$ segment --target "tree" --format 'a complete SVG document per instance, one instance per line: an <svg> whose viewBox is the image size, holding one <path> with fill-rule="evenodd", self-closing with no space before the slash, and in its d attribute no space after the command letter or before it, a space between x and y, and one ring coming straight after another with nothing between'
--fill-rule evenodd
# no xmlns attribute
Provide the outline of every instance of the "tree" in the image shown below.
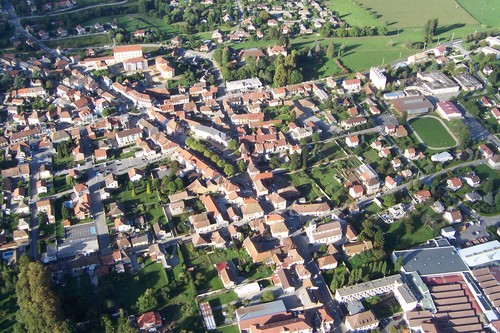
<svg viewBox="0 0 500 333"><path fill-rule="evenodd" d="M314 132L312 135L312 140L317 144L320 140L321 138L319 133L318 132Z"/></svg>
<svg viewBox="0 0 500 333"><path fill-rule="evenodd" d="M326 52L326 56L330 58L333 58L334 57L334 53L335 49L334 50L334 45L333 41L331 41L328 46Z"/></svg>
<svg viewBox="0 0 500 333"><path fill-rule="evenodd" d="M239 172L241 172L241 173L245 172L247 167L246 162L242 159L241 159L237 161L237 164Z"/></svg>
<svg viewBox="0 0 500 333"><path fill-rule="evenodd" d="M232 139L228 141L228 148L233 151L237 150L238 148L237 141L234 139Z"/></svg>
<svg viewBox="0 0 500 333"><path fill-rule="evenodd" d="M135 187L136 186L132 187L131 195L132 197L136 197Z"/></svg>
<svg viewBox="0 0 500 333"><path fill-rule="evenodd" d="M387 195L384 198L384 205L387 207L391 207L395 205L396 203L396 198L394 194L392 193Z"/></svg>
<svg viewBox="0 0 500 333"><path fill-rule="evenodd" d="M139 313L142 313L153 310L158 306L158 304L157 300L153 294L153 290L149 287L144 293L144 294L139 297L135 305Z"/></svg>
<svg viewBox="0 0 500 333"><path fill-rule="evenodd" d="M273 81L276 88L277 87L281 87L286 85L287 79L287 73L284 67L285 66L281 64L276 67L275 75L274 73Z"/></svg>
<svg viewBox="0 0 500 333"><path fill-rule="evenodd" d="M71 331L71 325L64 322L59 300L50 288L50 275L40 262L30 262L26 256L24 256L20 262L20 269L16 286L17 303L19 308L16 314L16 321L15 332L40 333L65 333Z"/></svg>
<svg viewBox="0 0 500 333"><path fill-rule="evenodd" d="M224 167L224 172L228 177L234 175L235 171L235 169L233 165L228 163Z"/></svg>
<svg viewBox="0 0 500 333"><path fill-rule="evenodd" d="M273 292L271 291L266 291L261 294L260 301L264 303L274 301L275 297Z"/></svg>
<svg viewBox="0 0 500 333"><path fill-rule="evenodd" d="M146 192L147 194L151 194L151 186L150 182L147 182L146 188Z"/></svg>

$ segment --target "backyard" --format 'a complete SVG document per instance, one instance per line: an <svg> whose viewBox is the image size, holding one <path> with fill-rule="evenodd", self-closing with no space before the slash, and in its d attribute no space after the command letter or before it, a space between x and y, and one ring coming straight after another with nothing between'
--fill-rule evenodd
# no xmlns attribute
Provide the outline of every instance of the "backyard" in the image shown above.
<svg viewBox="0 0 500 333"><path fill-rule="evenodd" d="M420 137L425 143L425 144L431 148L444 148L451 147L457 144L453 137L450 135L449 130L442 125L440 121L435 118L431 117L421 117L419 118L414 118L409 121L411 125L415 130Z"/></svg>
<svg viewBox="0 0 500 333"><path fill-rule="evenodd" d="M123 203L126 215L133 217L136 217L136 215L143 214L148 222L157 222L164 223L165 219L165 216L156 191L152 190L147 194L147 186L145 181L139 183L132 186L127 180L123 179L120 182L120 188L117 192L116 201ZM135 210L137 214L133 214Z"/></svg>

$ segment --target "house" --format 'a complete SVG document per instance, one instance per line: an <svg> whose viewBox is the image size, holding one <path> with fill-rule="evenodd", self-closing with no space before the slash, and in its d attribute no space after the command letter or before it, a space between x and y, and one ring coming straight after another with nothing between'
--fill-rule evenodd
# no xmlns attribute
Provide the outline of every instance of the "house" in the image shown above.
<svg viewBox="0 0 500 333"><path fill-rule="evenodd" d="M20 230L14 230L13 233L13 239L17 244L18 245L27 245L29 242L29 235L27 231L22 229Z"/></svg>
<svg viewBox="0 0 500 333"><path fill-rule="evenodd" d="M355 185L350 188L349 189L349 194L352 198L357 199L364 195L364 190L363 186L358 184L359 185Z"/></svg>
<svg viewBox="0 0 500 333"><path fill-rule="evenodd" d="M462 186L462 181L457 177L453 177L447 180L447 186L450 190L455 191L459 190Z"/></svg>
<svg viewBox="0 0 500 333"><path fill-rule="evenodd" d="M375 316L371 309L367 311L361 312L353 315L349 315L345 317L345 326L349 332L365 332L370 331L378 327L379 323L378 319Z"/></svg>
<svg viewBox="0 0 500 333"><path fill-rule="evenodd" d="M348 147L353 148L358 147L359 143L359 139L358 136L354 135L355 136L350 136L345 139L345 141Z"/></svg>
<svg viewBox="0 0 500 333"><path fill-rule="evenodd" d="M96 149L94 152L94 158L96 162L101 162L106 160L107 158L107 150L105 149Z"/></svg>
<svg viewBox="0 0 500 333"><path fill-rule="evenodd" d="M231 289L235 287L236 285L236 279L233 272L233 269L230 268L230 264L226 261L227 262L221 262L217 264L215 264L216 269L221 280L223 284L225 289Z"/></svg>
<svg viewBox="0 0 500 333"><path fill-rule="evenodd" d="M244 200L244 204L242 208L243 218L245 219L252 220L264 217L264 211L260 204L255 199L251 198Z"/></svg>
<svg viewBox="0 0 500 333"><path fill-rule="evenodd" d="M417 155L416 153L416 149L414 148L407 148L406 150L405 148L404 155L405 157L411 160L411 159L415 159Z"/></svg>
<svg viewBox="0 0 500 333"><path fill-rule="evenodd" d="M295 272L297 276L299 279L300 280L310 279L312 275L311 272L305 265L301 264L297 264L296 266L295 264Z"/></svg>
<svg viewBox="0 0 500 333"><path fill-rule="evenodd" d="M443 214L443 218L449 223L460 223L462 220L462 215L460 211L461 210L455 210L451 211L447 211Z"/></svg>
<svg viewBox="0 0 500 333"><path fill-rule="evenodd" d="M291 207L291 213L296 215L299 216L314 216L318 217L323 216L329 213L330 212L330 208L328 204L325 202L321 202L323 203L300 204L293 204Z"/></svg>
<svg viewBox="0 0 500 333"><path fill-rule="evenodd" d="M357 79L347 79L342 82L342 84L343 88L351 92L358 92L361 88L361 80Z"/></svg>
<svg viewBox="0 0 500 333"><path fill-rule="evenodd" d="M133 231L133 227L130 225L129 221L123 218L119 217L114 220L114 226L116 231L119 232L127 233Z"/></svg>
<svg viewBox="0 0 500 333"><path fill-rule="evenodd" d="M346 257L350 258L365 251L369 250L373 248L372 242L368 240L365 241L348 243L342 245L342 249Z"/></svg>
<svg viewBox="0 0 500 333"><path fill-rule="evenodd" d="M476 175L473 173L471 174L469 174L462 177L463 179L469 186L474 187L479 187L481 182L480 178Z"/></svg>
<svg viewBox="0 0 500 333"><path fill-rule="evenodd" d="M46 193L48 192L47 184L45 180L41 179L42 180L37 181L36 186L37 194Z"/></svg>
<svg viewBox="0 0 500 333"><path fill-rule="evenodd" d="M275 286L280 287L283 291L284 294L289 294L295 292L294 280L293 279L291 275L291 272L287 269L279 268L273 275L273 281L275 285Z"/></svg>
<svg viewBox="0 0 500 333"><path fill-rule="evenodd" d="M114 174L111 173L107 176L106 176L104 180L106 189L115 189L119 188L119 184L118 181L114 175Z"/></svg>
<svg viewBox="0 0 500 333"><path fill-rule="evenodd" d="M151 311L140 315L137 319L137 327L140 330L149 332L153 332L162 327L162 319L159 313Z"/></svg>
<svg viewBox="0 0 500 333"><path fill-rule="evenodd" d="M397 187L398 184L396 180L390 176L388 176L385 178L384 185L387 189L392 189L396 187Z"/></svg>
<svg viewBox="0 0 500 333"><path fill-rule="evenodd" d="M478 150L481 154L483 158L490 158L494 156L494 154L492 150L487 146L485 144L481 144L478 146Z"/></svg>
<svg viewBox="0 0 500 333"><path fill-rule="evenodd" d="M432 197L430 191L426 190L421 190L415 194L415 200L419 203L423 203L425 202Z"/></svg>
<svg viewBox="0 0 500 333"><path fill-rule="evenodd" d="M311 244L326 244L335 243L341 240L342 236L342 227L339 221L335 221L319 224L318 226L316 222L311 222L306 228L306 234Z"/></svg>
<svg viewBox="0 0 500 333"><path fill-rule="evenodd" d="M271 203L276 210L282 210L286 209L287 205L287 200L277 193L273 193L267 196L267 201Z"/></svg>
<svg viewBox="0 0 500 333"><path fill-rule="evenodd" d="M152 260L161 261L165 259L165 255L162 250L159 244L157 243L153 243L155 244L151 244L148 249L149 253L150 256Z"/></svg>
<svg viewBox="0 0 500 333"><path fill-rule="evenodd" d="M321 257L316 260L318 267L321 270L328 270L335 269L337 266L337 261L333 255L326 255L328 256Z"/></svg>
<svg viewBox="0 0 500 333"><path fill-rule="evenodd" d="M465 194L464 199L466 201L470 202L474 202L482 200L482 196L478 193L476 192L473 192Z"/></svg>
<svg viewBox="0 0 500 333"><path fill-rule="evenodd" d="M136 182L142 179L144 175L143 171L136 168L133 168L128 171L128 174L130 181L135 182Z"/></svg>
<svg viewBox="0 0 500 333"><path fill-rule="evenodd" d="M136 127L131 129L120 131L115 133L115 138L117 142L119 147L121 147L134 143L136 139L141 138L142 138L142 135L143 131L138 127Z"/></svg>

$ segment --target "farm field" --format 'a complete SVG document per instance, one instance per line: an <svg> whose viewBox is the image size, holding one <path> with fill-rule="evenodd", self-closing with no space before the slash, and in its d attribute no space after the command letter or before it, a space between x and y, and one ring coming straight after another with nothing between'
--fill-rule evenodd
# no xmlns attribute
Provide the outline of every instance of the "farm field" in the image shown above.
<svg viewBox="0 0 500 333"><path fill-rule="evenodd" d="M436 148L443 148L453 146L457 143L455 141L453 138L438 120L433 118L427 117L422 118L418 118L410 120L410 123L421 138L428 146Z"/></svg>
<svg viewBox="0 0 500 333"><path fill-rule="evenodd" d="M500 14L500 3L496 0L457 0L458 3L473 17L482 24L492 27L500 27L500 22L499 18Z"/></svg>
<svg viewBox="0 0 500 333"><path fill-rule="evenodd" d="M442 0L438 1L432 0L422 0L418 1L410 0L387 0L383 1L375 0L359 0L358 2L367 10L378 16L382 22L388 22L390 27L421 27L425 25L426 21L433 18L437 18L441 27L453 27L470 24L477 24L476 20L459 5L453 0Z"/></svg>
<svg viewBox="0 0 500 333"><path fill-rule="evenodd" d="M351 0L331 0L328 7L332 10L338 13L341 19L345 21L352 26L371 26L376 27L382 25L381 21L374 15L371 14L366 10Z"/></svg>

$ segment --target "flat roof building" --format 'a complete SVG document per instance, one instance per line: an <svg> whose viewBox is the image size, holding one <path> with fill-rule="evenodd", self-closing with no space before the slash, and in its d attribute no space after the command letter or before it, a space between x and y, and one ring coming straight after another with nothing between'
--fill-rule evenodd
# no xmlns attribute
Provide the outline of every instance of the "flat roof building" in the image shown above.
<svg viewBox="0 0 500 333"><path fill-rule="evenodd" d="M469 267L474 267L489 264L500 260L500 243L497 239L489 242L480 244L462 249L458 250L460 256Z"/></svg>
<svg viewBox="0 0 500 333"><path fill-rule="evenodd" d="M88 255L97 252L99 249L97 234L97 230L95 222L81 224L65 228L64 233L64 237L58 242L57 249L57 255L58 259L74 257L81 255Z"/></svg>

